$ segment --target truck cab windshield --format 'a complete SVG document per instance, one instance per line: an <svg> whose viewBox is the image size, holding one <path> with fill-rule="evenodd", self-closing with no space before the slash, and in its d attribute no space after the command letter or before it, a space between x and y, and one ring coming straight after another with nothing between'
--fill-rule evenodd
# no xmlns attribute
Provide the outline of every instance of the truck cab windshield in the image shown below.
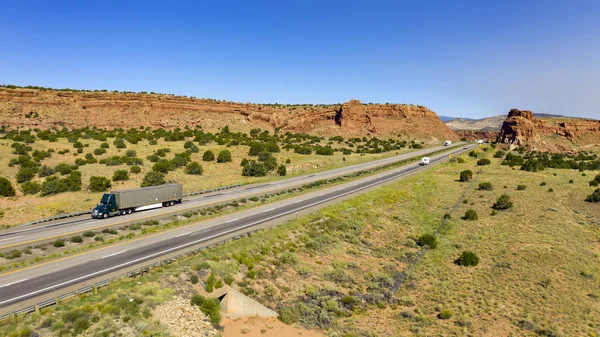
<svg viewBox="0 0 600 337"><path fill-rule="evenodd" d="M111 194L104 194L99 204L99 205L106 206L108 205L109 200L111 196Z"/></svg>

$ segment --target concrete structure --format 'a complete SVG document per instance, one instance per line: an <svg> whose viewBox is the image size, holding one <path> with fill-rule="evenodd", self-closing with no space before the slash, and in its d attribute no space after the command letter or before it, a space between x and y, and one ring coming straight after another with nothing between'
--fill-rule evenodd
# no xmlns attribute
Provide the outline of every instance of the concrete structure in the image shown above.
<svg viewBox="0 0 600 337"><path fill-rule="evenodd" d="M225 317L247 317L251 316L268 317L278 317L278 313L266 307L236 290L226 285L224 287L216 290L209 295L214 298L218 298L220 301L220 308Z"/></svg>

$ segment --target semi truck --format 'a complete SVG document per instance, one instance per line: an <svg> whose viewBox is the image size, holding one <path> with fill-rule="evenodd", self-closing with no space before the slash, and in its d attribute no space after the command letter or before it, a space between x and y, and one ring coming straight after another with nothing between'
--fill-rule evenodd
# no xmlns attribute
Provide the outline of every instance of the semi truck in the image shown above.
<svg viewBox="0 0 600 337"><path fill-rule="evenodd" d="M112 191L103 195L99 204L91 212L92 218L106 218L114 216L130 214L133 212L162 207L168 207L181 202L182 198L182 184L165 184L163 185L146 187L119 191Z"/></svg>

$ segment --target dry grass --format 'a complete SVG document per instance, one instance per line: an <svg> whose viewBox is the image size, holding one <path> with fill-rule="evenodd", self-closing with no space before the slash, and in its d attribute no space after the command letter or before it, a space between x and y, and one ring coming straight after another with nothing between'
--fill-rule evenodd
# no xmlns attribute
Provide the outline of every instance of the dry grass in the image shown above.
<svg viewBox="0 0 600 337"><path fill-rule="evenodd" d="M18 166L12 167L7 166L11 159L16 157L12 152L10 140L0 140L0 176L8 177L17 191L17 197L7 198L0 198L0 211L5 212L0 218L0 225L9 226L59 214L87 210L96 205L102 193L95 193L86 191L91 176L104 176L111 179L114 171L121 169L129 170L128 165L108 166L99 163L80 166L84 190L80 192L69 192L51 196L24 196L15 180ZM167 176L168 180L181 183L184 187L184 193L239 183L253 183L281 178L272 173L266 177L242 177L240 163L243 158L248 158L248 146L238 146L228 147L212 143L200 148L200 152L192 154L192 160L200 162L204 169L203 176L186 175L183 168L170 172ZM405 149L379 154L353 154L344 156L338 151L333 156L301 155L285 150L274 155L281 164L290 158L291 164L287 164L287 176L300 175L383 158L410 151ZM112 182L112 190L125 189L139 187L144 175L151 170L153 163L145 158L158 149L168 148L172 151L165 158L170 159L177 153L184 152L184 142L166 142L161 139L157 145L148 145L148 141L142 141L135 145L127 143L127 149L116 149L111 143L115 140L110 138L106 141L111 145L106 154L95 156L98 160L116 155L123 156L127 150L132 149L137 152L137 157L145 160L140 174L130 174L130 181ZM81 141L88 145L82 154L75 155L77 150L62 137L58 142L53 143L40 140L31 145L34 150L55 150L51 158L43 160L41 164L53 167L60 163L74 164L76 158L83 158L86 153L92 153L102 142L91 139ZM202 154L209 149L216 154L223 149L231 150L233 162L228 163L206 162L202 161ZM63 149L70 149L69 153L61 155L56 152Z"/></svg>

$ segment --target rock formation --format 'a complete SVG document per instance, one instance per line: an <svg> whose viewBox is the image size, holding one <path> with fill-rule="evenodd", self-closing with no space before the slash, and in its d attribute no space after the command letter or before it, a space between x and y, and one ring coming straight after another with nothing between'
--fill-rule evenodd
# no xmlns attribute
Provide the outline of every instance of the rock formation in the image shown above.
<svg viewBox="0 0 600 337"><path fill-rule="evenodd" d="M442 122L434 112L422 106L402 104L363 104L357 100L335 105L271 105L229 102L159 94L96 92L81 92L50 90L0 88L0 123L9 127L47 128L58 127L78 128L86 126L108 129L113 128L147 127L158 128L192 127L200 126L205 129L212 130L228 125L234 130L247 130L257 128L331 136L339 135L347 137L378 136L392 136L403 135L409 138L441 140L445 139L458 140L457 136Z"/></svg>
<svg viewBox="0 0 600 337"><path fill-rule="evenodd" d="M596 145L600 144L600 120L596 120L579 118L534 118L534 114L530 111L524 110L512 109L503 124L500 132L497 138L497 142L511 145L512 146L525 146L532 149L543 151L560 152L569 150L568 146L560 142L561 138L575 145ZM558 140L548 136L559 136Z"/></svg>

